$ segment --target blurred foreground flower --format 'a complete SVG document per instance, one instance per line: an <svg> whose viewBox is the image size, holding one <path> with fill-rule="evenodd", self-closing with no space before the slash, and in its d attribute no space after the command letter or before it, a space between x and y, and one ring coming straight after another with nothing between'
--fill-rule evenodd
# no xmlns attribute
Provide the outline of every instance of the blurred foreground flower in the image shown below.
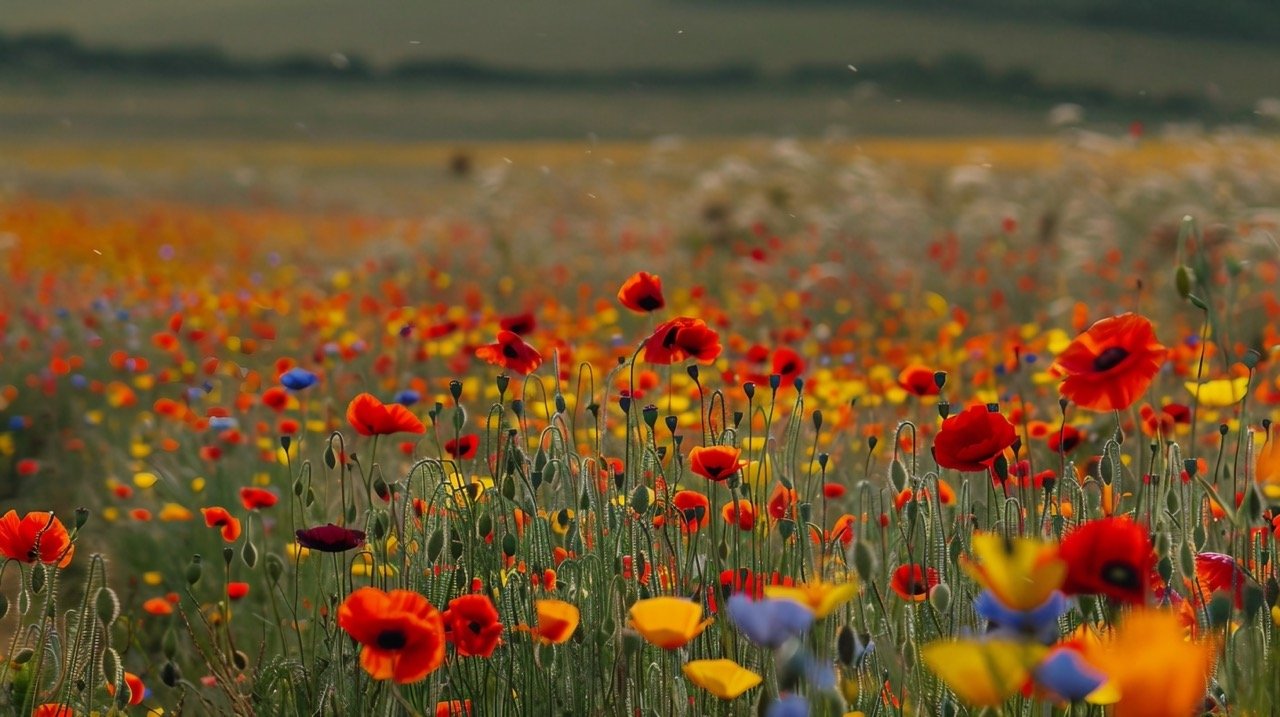
<svg viewBox="0 0 1280 717"><path fill-rule="evenodd" d="M691 682L723 700L732 700L761 683L761 676L728 659L716 659L712 660L694 660L683 665L682 670Z"/></svg>
<svg viewBox="0 0 1280 717"><path fill-rule="evenodd" d="M664 649L675 649L683 646L703 632L713 619L702 620L702 605L686 599L664 596L640 600L632 605L629 611L632 625L647 642Z"/></svg>

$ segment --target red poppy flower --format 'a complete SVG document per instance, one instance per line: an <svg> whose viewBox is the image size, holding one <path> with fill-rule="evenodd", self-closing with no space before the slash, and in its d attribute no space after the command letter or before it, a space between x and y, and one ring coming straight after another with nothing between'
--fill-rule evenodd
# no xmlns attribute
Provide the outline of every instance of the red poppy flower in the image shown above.
<svg viewBox="0 0 1280 717"><path fill-rule="evenodd" d="M649 313L665 307L665 302L662 292L661 279L657 276L641 271L634 274L624 282L617 295L619 302L629 310L639 313Z"/></svg>
<svg viewBox="0 0 1280 717"><path fill-rule="evenodd" d="M142 609L149 614L156 616L164 616L171 615L174 611L171 603L163 597L157 597L146 600L142 605Z"/></svg>
<svg viewBox="0 0 1280 717"><path fill-rule="evenodd" d="M365 543L366 534L362 531L351 529L330 523L325 525L313 527L308 529L298 529L295 534L299 544L306 548L331 553L342 552L353 549Z"/></svg>
<svg viewBox="0 0 1280 717"><path fill-rule="evenodd" d="M939 395L940 390L935 379L935 372L925 366L914 364L903 369L897 379L899 386L908 392L918 397Z"/></svg>
<svg viewBox="0 0 1280 717"><path fill-rule="evenodd" d="M749 500L740 499L726 503L722 507L721 514L724 521L731 526L736 526L743 531L750 531L754 528L756 521L756 513L753 505Z"/></svg>
<svg viewBox="0 0 1280 717"><path fill-rule="evenodd" d="M1195 571L1197 579L1204 593L1203 598L1220 591L1231 593L1236 609L1244 609L1244 586L1253 581L1232 556L1218 553L1205 552L1197 554L1195 558ZM1198 601L1202 596L1195 596Z"/></svg>
<svg viewBox="0 0 1280 717"><path fill-rule="evenodd" d="M208 507L200 509L204 517L207 526L220 528L223 539L227 542L234 542L241 534L241 523L224 508L220 507Z"/></svg>
<svg viewBox="0 0 1280 717"><path fill-rule="evenodd" d="M56 703L46 703L38 706L32 713L32 717L75 717L75 711L68 705Z"/></svg>
<svg viewBox="0 0 1280 717"><path fill-rule="evenodd" d="M1150 320L1138 315L1128 313L1098 321L1069 345L1050 368L1052 374L1064 379L1060 387L1061 394L1083 408L1099 411L1123 410L1133 404L1147 389L1166 358L1167 349L1157 342Z"/></svg>
<svg viewBox="0 0 1280 717"><path fill-rule="evenodd" d="M1139 604L1145 602L1151 590L1151 576L1156 561L1151 541L1146 530L1128 518L1110 517L1083 523L1065 535L1058 551L1068 565L1068 572L1062 588L1064 594L1102 594L1121 602Z"/></svg>
<svg viewBox="0 0 1280 717"><path fill-rule="evenodd" d="M272 507L277 504L278 498L275 493L265 489L256 487L244 487L240 489L240 496L242 503L247 510L253 510Z"/></svg>
<svg viewBox="0 0 1280 717"><path fill-rule="evenodd" d="M774 353L771 368L772 373L780 376L782 386L793 384L807 366L800 354L788 347L781 347Z"/></svg>
<svg viewBox="0 0 1280 717"><path fill-rule="evenodd" d="M1049 450L1055 453L1069 453L1079 446L1083 439L1083 435L1079 429L1069 425L1065 425L1059 430L1054 430L1049 433L1046 440Z"/></svg>
<svg viewBox="0 0 1280 717"><path fill-rule="evenodd" d="M469 698L464 700L459 700L441 701L437 703L435 710L435 717L471 717L472 713L472 702Z"/></svg>
<svg viewBox="0 0 1280 717"><path fill-rule="evenodd" d="M710 503L706 496L696 491L683 490L676 493L672 499L672 503L677 512L680 519L682 533L693 533L708 525Z"/></svg>
<svg viewBox="0 0 1280 717"><path fill-rule="evenodd" d="M449 439L444 445L444 451L455 458L464 460L474 458L477 452L479 441L478 435L473 434L460 435L457 439Z"/></svg>
<svg viewBox="0 0 1280 717"><path fill-rule="evenodd" d="M668 365L690 359L705 363L713 361L718 357L722 349L718 334L707 326L702 320L686 317L677 317L658 326L654 333L645 341L643 357L644 362Z"/></svg>
<svg viewBox="0 0 1280 717"><path fill-rule="evenodd" d="M249 592L250 588L249 583L243 582L229 582L226 587L228 598L232 600L239 600L245 598Z"/></svg>
<svg viewBox="0 0 1280 717"><path fill-rule="evenodd" d="M690 468L692 472L709 480L717 482L724 481L739 470L745 463L739 459L740 449L730 446L699 446L693 448L690 454Z"/></svg>
<svg viewBox="0 0 1280 717"><path fill-rule="evenodd" d="M533 332L536 327L536 318L532 312L526 312L515 315L501 318L499 321L499 328L520 335L527 335Z"/></svg>
<svg viewBox="0 0 1280 717"><path fill-rule="evenodd" d="M1017 439L1016 429L1003 415L984 406L975 405L944 420L934 442L934 458L941 467L965 471L983 471L988 469L997 457Z"/></svg>
<svg viewBox="0 0 1280 717"><path fill-rule="evenodd" d="M385 404L371 394L363 393L354 398L350 403L347 410L347 420L357 433L364 436L387 435L402 432L421 434L425 432L425 428L421 421L404 406L399 404Z"/></svg>
<svg viewBox="0 0 1280 717"><path fill-rule="evenodd" d="M74 553L68 532L59 519L50 512L32 512L19 519L15 510L9 510L0 520L0 553L7 558L27 563L39 562L64 567L70 563Z"/></svg>
<svg viewBox="0 0 1280 717"><path fill-rule="evenodd" d="M338 625L362 645L360 664L375 680L394 679L399 685L420 681L443 664L445 653L445 638L442 614L423 596L415 592L404 590L383 591L372 587L362 587L349 595L338 609Z"/></svg>
<svg viewBox="0 0 1280 717"><path fill-rule="evenodd" d="M905 600L915 602L925 601L939 582L938 576L935 569L931 567L925 570L918 564L903 564L896 568L891 578L890 586L892 590Z"/></svg>
<svg viewBox="0 0 1280 717"><path fill-rule="evenodd" d="M144 700L146 691L144 683L136 674L126 671L123 675L123 681L124 685L128 691L128 696L127 705L132 706L139 705ZM109 695L115 697L115 685L108 681L105 686Z"/></svg>
<svg viewBox="0 0 1280 717"><path fill-rule="evenodd" d="M284 411L288 404L289 397L285 389L278 386L274 386L263 392L261 400L264 405L278 412Z"/></svg>
<svg viewBox="0 0 1280 717"><path fill-rule="evenodd" d="M487 596L479 594L470 594L451 600L443 616L447 639L453 644L458 654L464 656L489 657L500 643L503 628L496 609L492 602Z"/></svg>
<svg viewBox="0 0 1280 717"><path fill-rule="evenodd" d="M781 520L792 516L792 507L797 503L797 494L795 490L786 488L779 482L773 488L767 502L767 513L775 520Z"/></svg>
<svg viewBox="0 0 1280 717"><path fill-rule="evenodd" d="M542 357L533 347L524 342L520 336L512 331L503 330L498 333L497 343L480 347L475 351L475 355L489 363L513 371L522 375L527 375L537 369L542 362Z"/></svg>

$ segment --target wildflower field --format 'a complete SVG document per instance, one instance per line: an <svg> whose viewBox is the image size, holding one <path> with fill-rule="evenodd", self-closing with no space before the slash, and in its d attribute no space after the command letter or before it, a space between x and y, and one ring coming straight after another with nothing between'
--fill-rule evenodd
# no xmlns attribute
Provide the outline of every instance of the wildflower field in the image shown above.
<svg viewBox="0 0 1280 717"><path fill-rule="evenodd" d="M1271 715L1280 703L1279 456L1272 421L1280 417L1280 143L1241 136L1122 143L1074 135L1026 142L744 143L445 149L234 149L221 179L186 175L180 152L106 148L96 155L13 147L0 190L0 489L0 711L23 715L979 715ZM79 156L122 168L113 175L63 165Z"/></svg>

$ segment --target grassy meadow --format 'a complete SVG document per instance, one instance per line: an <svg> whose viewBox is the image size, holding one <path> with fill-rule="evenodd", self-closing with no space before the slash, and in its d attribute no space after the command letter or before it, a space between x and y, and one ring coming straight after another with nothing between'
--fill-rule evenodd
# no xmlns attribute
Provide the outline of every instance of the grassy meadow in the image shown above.
<svg viewBox="0 0 1280 717"><path fill-rule="evenodd" d="M678 139L619 141L567 130L562 141L480 141L469 111L389 113L383 89L337 107L330 127L305 88L194 95L186 109L136 88L89 102L44 86L0 106L19 128L0 136L0 470L0 712L25 715L1022 715L1269 715L1280 700L1280 611L1275 554L1280 534L1280 370L1280 142L1241 131L1038 134L1040 112L965 138ZM456 142L422 142L409 117L457 128ZM812 116L786 120L809 134L825 116L815 96ZM617 127L644 120L644 108L619 104ZM565 110L543 95L549 128Z"/></svg>

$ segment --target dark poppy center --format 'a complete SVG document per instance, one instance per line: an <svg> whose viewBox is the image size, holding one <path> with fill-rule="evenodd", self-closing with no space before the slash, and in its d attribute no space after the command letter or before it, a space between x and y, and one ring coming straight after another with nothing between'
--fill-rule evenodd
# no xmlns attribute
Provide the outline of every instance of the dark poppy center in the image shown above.
<svg viewBox="0 0 1280 717"><path fill-rule="evenodd" d="M1125 349L1118 346L1112 346L1101 352L1093 361L1093 366L1096 371L1103 372L1115 367L1127 358L1131 354Z"/></svg>
<svg viewBox="0 0 1280 717"><path fill-rule="evenodd" d="M477 621L470 621L467 626L470 631L475 634L480 634L483 626Z"/></svg>
<svg viewBox="0 0 1280 717"><path fill-rule="evenodd" d="M908 589L909 594L916 595L923 595L929 593L929 585L927 581L921 578L913 578Z"/></svg>
<svg viewBox="0 0 1280 717"><path fill-rule="evenodd" d="M658 298L652 295L645 295L636 302L637 306L646 311L653 311L662 307L662 301Z"/></svg>
<svg viewBox="0 0 1280 717"><path fill-rule="evenodd" d="M401 630L395 629L390 629L382 631L378 634L375 642L378 648L385 650L398 650L403 648L407 643L407 639L405 635Z"/></svg>
<svg viewBox="0 0 1280 717"><path fill-rule="evenodd" d="M797 372L795 363L789 362L784 364L778 372L781 375L788 375Z"/></svg>
<svg viewBox="0 0 1280 717"><path fill-rule="evenodd" d="M662 347L669 349L675 345L679 331L679 327L671 327L664 336L662 342Z"/></svg>
<svg viewBox="0 0 1280 717"><path fill-rule="evenodd" d="M1119 561L1112 561L1102 565L1100 573L1102 580L1108 584L1128 590L1137 590L1141 587L1138 569L1130 563Z"/></svg>
<svg viewBox="0 0 1280 717"><path fill-rule="evenodd" d="M722 466L710 465L704 465L704 470L712 477L718 477L726 468Z"/></svg>
<svg viewBox="0 0 1280 717"><path fill-rule="evenodd" d="M503 344L502 352L505 357L512 359L516 359L519 355L515 345L511 343Z"/></svg>

